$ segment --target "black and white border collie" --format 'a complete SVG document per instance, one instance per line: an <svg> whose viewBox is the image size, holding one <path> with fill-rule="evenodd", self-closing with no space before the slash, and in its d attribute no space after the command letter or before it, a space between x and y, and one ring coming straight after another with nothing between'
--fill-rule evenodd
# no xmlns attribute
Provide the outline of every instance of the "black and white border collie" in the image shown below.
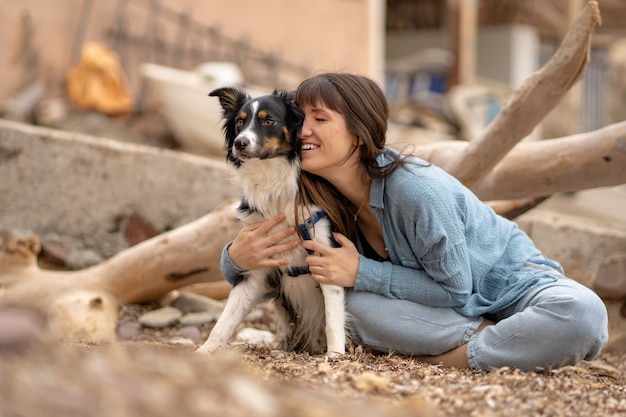
<svg viewBox="0 0 626 417"><path fill-rule="evenodd" d="M319 207L312 205L307 207L295 205L299 190L301 140L298 135L304 116L289 92L277 91L270 95L252 98L239 89L225 87L211 91L209 95L218 97L223 110L227 160L239 179L244 193L237 212L244 225L254 224L282 213L286 213L286 220L273 231L292 226L298 227L300 238L313 239L328 245L332 244L331 225L326 215ZM346 335L345 327L346 317L344 302L345 290L339 286L319 284L311 277L305 264L306 250L300 246L288 253L283 253L278 257L290 259L291 265L279 268L265 268L248 271L231 291L224 310L205 343L198 348L197 352L213 352L227 344L241 322L259 302L271 298L275 307L278 327L285 334L280 348L290 351L305 351L313 354L325 352L331 357L345 353Z"/></svg>

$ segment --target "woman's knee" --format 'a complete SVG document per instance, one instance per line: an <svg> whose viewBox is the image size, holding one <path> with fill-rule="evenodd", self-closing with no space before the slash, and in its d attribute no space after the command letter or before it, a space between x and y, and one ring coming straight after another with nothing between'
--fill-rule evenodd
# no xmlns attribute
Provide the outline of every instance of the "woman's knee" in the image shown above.
<svg viewBox="0 0 626 417"><path fill-rule="evenodd" d="M592 345L599 345L598 351L608 342L608 313L605 305L601 298L594 292L590 289L585 287L585 291L586 295L580 298L578 304L578 312L580 332L581 337L585 339Z"/></svg>
<svg viewBox="0 0 626 417"><path fill-rule="evenodd" d="M558 318L560 325L565 326L565 331L561 333L564 338L563 343L569 343L573 346L589 346L590 352L596 352L592 355L595 356L608 340L608 316L605 304L599 296L590 289L578 283L571 291L563 291L549 300L549 309Z"/></svg>

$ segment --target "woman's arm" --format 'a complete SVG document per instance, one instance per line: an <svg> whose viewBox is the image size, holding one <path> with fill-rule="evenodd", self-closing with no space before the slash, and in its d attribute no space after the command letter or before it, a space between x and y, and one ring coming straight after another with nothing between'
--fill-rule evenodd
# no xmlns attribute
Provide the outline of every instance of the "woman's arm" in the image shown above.
<svg viewBox="0 0 626 417"><path fill-rule="evenodd" d="M231 241L225 245L222 251L220 265L221 272L226 281L232 285L236 285L243 280L246 270L240 268L234 264L229 255L228 249L229 249L233 242Z"/></svg>
<svg viewBox="0 0 626 417"><path fill-rule="evenodd" d="M372 292L392 298L402 299L430 306L451 307L459 306L464 304L471 292L471 275L469 269L465 275L460 270L456 274L442 276L438 273L394 264L388 261L380 262L361 256L359 265L358 278L355 284L355 290Z"/></svg>

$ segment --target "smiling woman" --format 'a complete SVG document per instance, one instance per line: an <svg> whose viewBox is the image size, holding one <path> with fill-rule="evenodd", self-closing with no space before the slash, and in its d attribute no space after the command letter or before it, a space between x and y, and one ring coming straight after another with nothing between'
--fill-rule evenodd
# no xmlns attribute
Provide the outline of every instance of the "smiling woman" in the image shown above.
<svg viewBox="0 0 626 417"><path fill-rule="evenodd" d="M302 154L303 186L312 200L337 218L349 218L348 223L340 223L336 229L347 231L347 235L334 234L339 247L328 247L316 242L302 241L303 247L318 254L306 259L314 278L321 283L348 287L347 310L356 319L349 324L352 339L375 350L416 355L429 362L482 369L510 366L522 369L555 368L595 357L608 339L606 308L598 296L589 289L566 277L560 265L542 255L527 235L512 222L497 215L456 179L438 167L416 157L402 154L385 147L388 106L381 88L371 79L350 73L324 73L303 81L296 91L296 101L306 114L302 129L302 142L311 146Z"/></svg>

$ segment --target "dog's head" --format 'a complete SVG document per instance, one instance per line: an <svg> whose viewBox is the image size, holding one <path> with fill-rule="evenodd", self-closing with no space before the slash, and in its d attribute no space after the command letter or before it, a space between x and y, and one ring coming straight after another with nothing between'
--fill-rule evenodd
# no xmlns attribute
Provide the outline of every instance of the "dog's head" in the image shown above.
<svg viewBox="0 0 626 417"><path fill-rule="evenodd" d="M276 90L272 94L252 99L245 91L230 87L214 89L208 96L218 96L223 110L225 141L225 147L228 161L237 166L250 159L267 159L282 156L295 160L300 156L300 140L299 135L304 117L302 112L295 103L293 93L289 92Z"/></svg>

